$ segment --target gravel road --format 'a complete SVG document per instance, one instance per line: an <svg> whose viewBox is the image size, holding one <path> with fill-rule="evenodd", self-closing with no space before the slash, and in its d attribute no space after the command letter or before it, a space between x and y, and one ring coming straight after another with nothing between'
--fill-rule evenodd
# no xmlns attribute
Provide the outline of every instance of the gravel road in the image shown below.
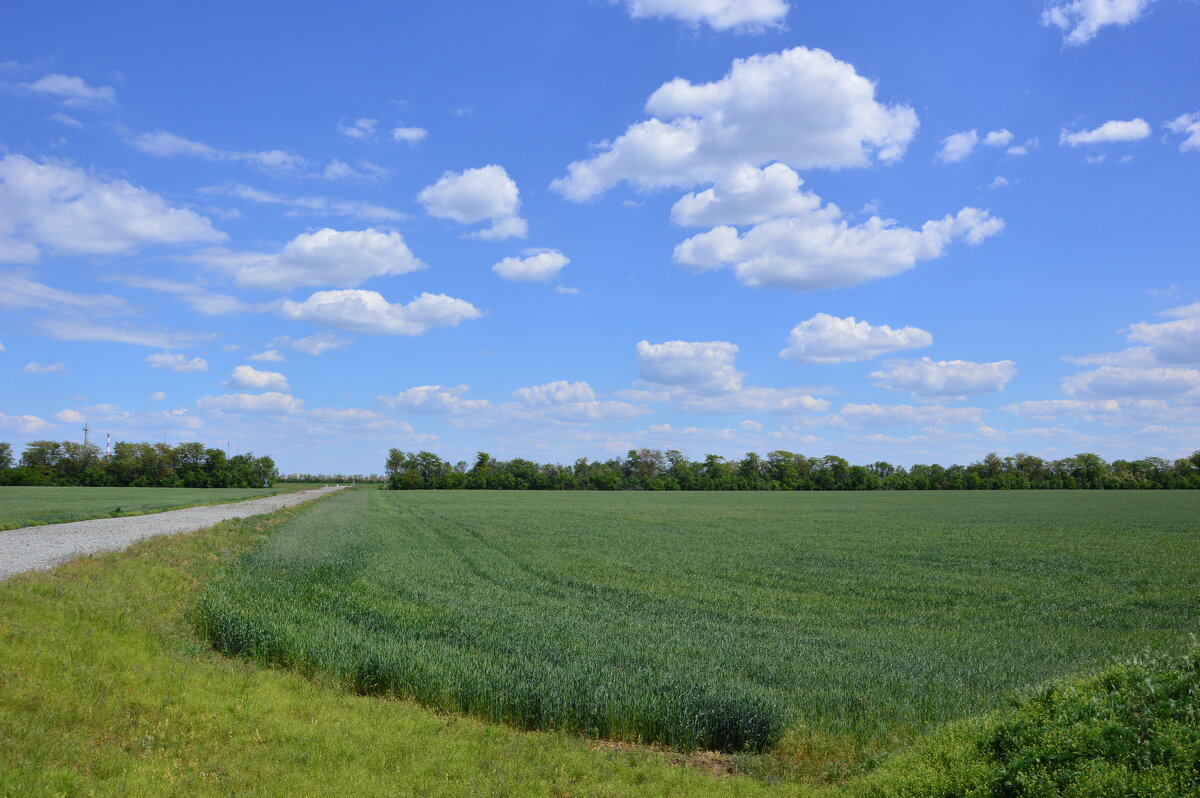
<svg viewBox="0 0 1200 798"><path fill-rule="evenodd" d="M47 569L74 557L99 551L122 549L141 539L156 535L192 531L214 525L225 520L267 513L321 496L339 489L335 486L280 494L241 502L188 508L145 515L119 518L104 518L0 531L0 580L28 570Z"/></svg>

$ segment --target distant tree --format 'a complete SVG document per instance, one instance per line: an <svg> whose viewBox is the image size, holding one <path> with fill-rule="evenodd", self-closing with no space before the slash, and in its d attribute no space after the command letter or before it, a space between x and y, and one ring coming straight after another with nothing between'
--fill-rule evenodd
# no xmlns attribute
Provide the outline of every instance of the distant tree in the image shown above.
<svg viewBox="0 0 1200 798"><path fill-rule="evenodd" d="M0 469L4 470L11 469L14 463L12 453L11 445L8 443L0 442Z"/></svg>
<svg viewBox="0 0 1200 798"><path fill-rule="evenodd" d="M62 456L62 443L55 441L40 440L32 442L26 445L20 460L21 466L29 468L45 467L52 470L57 469Z"/></svg>

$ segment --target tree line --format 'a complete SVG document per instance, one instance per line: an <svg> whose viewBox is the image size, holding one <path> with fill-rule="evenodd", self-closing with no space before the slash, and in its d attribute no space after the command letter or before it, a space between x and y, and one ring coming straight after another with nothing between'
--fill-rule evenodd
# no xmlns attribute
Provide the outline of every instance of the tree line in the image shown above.
<svg viewBox="0 0 1200 798"><path fill-rule="evenodd" d="M392 448L384 466L390 489L613 490L962 490L1049 489L1200 489L1200 450L1173 462L1156 457L1108 462L1092 452L1050 461L1024 452L1005 458L993 453L969 465L918 464L907 468L882 461L856 466L839 456L810 457L778 449L762 457L754 452L737 461L709 453L702 461L690 461L679 450L630 449L626 456L603 461L580 458L573 465L543 464L520 458L502 461L479 451L473 465L463 461L453 464L430 452L407 452Z"/></svg>
<svg viewBox="0 0 1200 798"><path fill-rule="evenodd" d="M269 456L256 457L251 453L229 456L220 448L206 448L199 442L180 443L174 446L165 443L115 442L108 457L95 444L45 440L28 443L15 463L10 443L0 443L0 485L33 486L102 486L228 488L264 487L273 484L279 476L273 460Z"/></svg>
<svg viewBox="0 0 1200 798"><path fill-rule="evenodd" d="M387 483L387 478L378 474L344 474L338 473L334 474L320 473L291 473L280 475L276 481L280 483L336 483L340 484L355 483Z"/></svg>

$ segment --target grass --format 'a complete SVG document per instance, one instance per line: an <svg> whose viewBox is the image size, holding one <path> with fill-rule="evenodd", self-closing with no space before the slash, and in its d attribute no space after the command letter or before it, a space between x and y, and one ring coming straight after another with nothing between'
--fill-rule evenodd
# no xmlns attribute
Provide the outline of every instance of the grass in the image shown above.
<svg viewBox="0 0 1200 798"><path fill-rule="evenodd" d="M690 749L770 752L778 759L833 776L849 774L940 724L1000 707L1013 690L1109 663L1114 657L1177 648L1196 627L1200 574L1200 496L1187 492L1026 492L837 494L600 494L364 491L335 496L292 522L208 586L199 603L203 628L219 650L340 680L358 692L402 697L522 729L550 729Z"/></svg>
<svg viewBox="0 0 1200 798"><path fill-rule="evenodd" d="M105 517L124 517L196 506L236 502L314 486L283 484L264 489L214 488L49 487L0 486L0 531L25 527Z"/></svg>
<svg viewBox="0 0 1200 798"><path fill-rule="evenodd" d="M196 634L193 610L199 588L223 565L250 549L297 511L232 521L198 533L152 538L124 552L81 558L50 571L22 575L0 583L0 796L6 798L54 796L427 796L449 798L468 796L710 796L723 798L810 794L808 789L794 784L782 792L749 777L721 776L675 764L673 755L640 750L613 750L566 734L521 732L459 716L437 714L412 703L352 695L338 681L259 667L218 656Z"/></svg>
<svg viewBox="0 0 1200 798"><path fill-rule="evenodd" d="M281 527L304 512L295 508L187 534L152 538L125 551L78 559L51 571L26 574L0 583L0 795L4 798L55 796L545 796L585 798L608 796L919 798L1042 796L1193 796L1200 793L1200 705L1196 647L1182 657L1142 659L1030 690L987 714L955 721L934 730L867 774L820 787L795 779L795 769L778 756L683 755L552 732L524 732L454 714L441 714L407 701L355 695L328 674L264 668L215 654L196 633L195 603L206 582L257 545L287 534ZM823 750L835 758L844 753L842 740L829 737Z"/></svg>

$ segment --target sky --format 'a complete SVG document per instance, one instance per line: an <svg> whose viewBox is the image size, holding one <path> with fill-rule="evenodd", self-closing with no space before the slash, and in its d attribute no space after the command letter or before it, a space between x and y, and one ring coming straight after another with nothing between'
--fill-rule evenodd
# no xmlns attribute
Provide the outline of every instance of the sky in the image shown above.
<svg viewBox="0 0 1200 798"><path fill-rule="evenodd" d="M0 31L0 442L79 438L189 442L273 456L283 472L379 473L388 449L431 450L454 462L477 453L568 463L646 447L734 457L779 449L864 463L971 463L989 452L1178 458L1200 448L1200 9L1194 0L982 0L974 3L786 0L447 0L437 3L269 4L47 3L14 5Z"/></svg>

